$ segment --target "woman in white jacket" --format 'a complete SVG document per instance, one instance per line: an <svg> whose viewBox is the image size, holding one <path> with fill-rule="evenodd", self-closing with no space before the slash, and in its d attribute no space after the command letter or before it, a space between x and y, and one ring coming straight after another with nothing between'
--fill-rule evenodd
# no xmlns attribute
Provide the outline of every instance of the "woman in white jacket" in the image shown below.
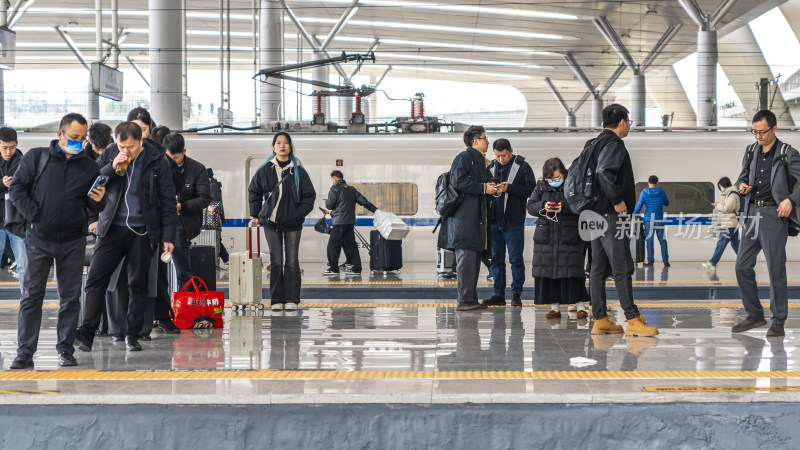
<svg viewBox="0 0 800 450"><path fill-rule="evenodd" d="M712 270L716 270L716 266L729 242L735 253L738 253L739 244L738 221L738 215L741 209L741 197L733 186L728 177L722 177L717 184L722 196L722 201L713 203L714 209L714 215L712 221L712 226L721 231L719 237L714 254L711 259L707 262L702 263L703 267Z"/></svg>

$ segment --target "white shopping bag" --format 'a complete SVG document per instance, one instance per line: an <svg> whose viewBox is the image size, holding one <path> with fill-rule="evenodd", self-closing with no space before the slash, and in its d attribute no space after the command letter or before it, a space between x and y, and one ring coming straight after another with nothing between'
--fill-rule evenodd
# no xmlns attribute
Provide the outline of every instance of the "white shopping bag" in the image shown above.
<svg viewBox="0 0 800 450"><path fill-rule="evenodd" d="M374 214L373 219L374 225L381 235L388 240L400 240L407 236L409 232L409 226L393 213L377 209Z"/></svg>

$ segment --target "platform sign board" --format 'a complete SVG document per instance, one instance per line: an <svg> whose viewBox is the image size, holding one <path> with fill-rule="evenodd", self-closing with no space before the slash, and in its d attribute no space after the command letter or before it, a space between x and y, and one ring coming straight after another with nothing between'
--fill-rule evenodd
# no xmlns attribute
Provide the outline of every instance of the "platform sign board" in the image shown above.
<svg viewBox="0 0 800 450"><path fill-rule="evenodd" d="M232 111L224 108L218 108L218 115L221 125L233 126L233 115Z"/></svg>
<svg viewBox="0 0 800 450"><path fill-rule="evenodd" d="M5 28L0 28L0 69L7 70L13 70L15 66L16 42L16 33Z"/></svg>
<svg viewBox="0 0 800 450"><path fill-rule="evenodd" d="M92 82L92 89L95 94L116 101L121 101L123 97L123 72L117 70L98 62L94 62L91 66Z"/></svg>

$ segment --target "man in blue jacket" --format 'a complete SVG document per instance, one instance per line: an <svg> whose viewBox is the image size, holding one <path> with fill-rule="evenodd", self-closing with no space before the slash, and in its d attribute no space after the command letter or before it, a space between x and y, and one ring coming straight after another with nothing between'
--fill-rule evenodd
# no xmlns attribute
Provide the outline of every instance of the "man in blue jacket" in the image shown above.
<svg viewBox="0 0 800 450"><path fill-rule="evenodd" d="M661 250L663 263L666 267L670 267L667 244L664 233L664 229L663 210L664 206L669 206L669 200L666 194L662 188L658 186L659 180L657 176L651 175L648 180L648 188L643 189L633 214L638 214L644 205L645 210L644 215L644 220L647 254L647 260L644 264L645 267L652 267L654 263L654 237L658 238Z"/></svg>

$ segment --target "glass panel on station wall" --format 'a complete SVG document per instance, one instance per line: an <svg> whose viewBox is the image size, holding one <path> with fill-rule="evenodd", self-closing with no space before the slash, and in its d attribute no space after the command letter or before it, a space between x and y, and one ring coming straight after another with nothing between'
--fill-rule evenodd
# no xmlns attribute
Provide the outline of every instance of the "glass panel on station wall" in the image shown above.
<svg viewBox="0 0 800 450"><path fill-rule="evenodd" d="M418 210L418 188L416 184L412 183L349 183L353 186L378 208L382 210L391 212L399 216L415 215ZM366 209L357 204L356 213L358 216L371 214Z"/></svg>
<svg viewBox="0 0 800 450"><path fill-rule="evenodd" d="M669 200L670 205L664 208L665 214L710 214L714 211L711 205L714 201L714 184L710 182L660 182L658 186L664 190ZM648 187L648 183L644 182L640 182L636 184L636 196L637 202L643 189Z"/></svg>

